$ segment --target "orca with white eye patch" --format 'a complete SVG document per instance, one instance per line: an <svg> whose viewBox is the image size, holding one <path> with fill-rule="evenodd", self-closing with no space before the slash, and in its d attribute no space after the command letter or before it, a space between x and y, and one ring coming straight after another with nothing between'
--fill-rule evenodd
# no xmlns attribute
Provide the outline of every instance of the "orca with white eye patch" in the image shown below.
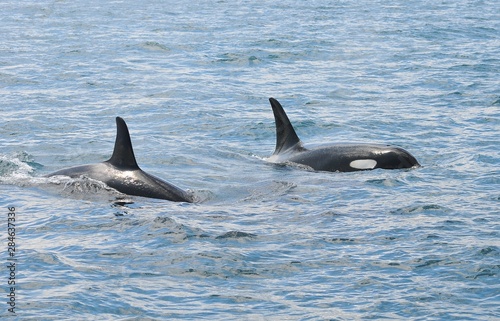
<svg viewBox="0 0 500 321"><path fill-rule="evenodd" d="M283 163L292 162L308 166L313 169L320 171L347 172L363 170L370 170L378 168L385 169L399 169L416 167L420 166L415 157L405 150L399 147L389 145L375 144L336 144L316 147L310 149L305 147L297 135L289 119L280 103L275 98L269 98L273 110L276 126L276 147L273 155L266 160L275 163Z"/></svg>

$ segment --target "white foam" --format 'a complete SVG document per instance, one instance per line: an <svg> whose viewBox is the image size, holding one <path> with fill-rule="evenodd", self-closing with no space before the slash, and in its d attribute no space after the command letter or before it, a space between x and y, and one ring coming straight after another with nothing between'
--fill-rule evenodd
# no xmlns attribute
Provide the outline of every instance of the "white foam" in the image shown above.
<svg viewBox="0 0 500 321"><path fill-rule="evenodd" d="M27 154L21 153L15 155L0 155L0 182L10 184L14 184L20 180L25 180L31 178L31 174L34 172L34 168L27 163L24 159L27 158Z"/></svg>

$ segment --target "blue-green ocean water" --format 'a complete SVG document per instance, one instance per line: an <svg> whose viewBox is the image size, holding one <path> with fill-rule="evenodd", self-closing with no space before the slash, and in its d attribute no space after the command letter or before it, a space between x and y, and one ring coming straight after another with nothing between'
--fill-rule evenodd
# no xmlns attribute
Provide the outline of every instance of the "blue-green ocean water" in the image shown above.
<svg viewBox="0 0 500 321"><path fill-rule="evenodd" d="M422 1L149 1L2 1L0 17L0 210L1 247L0 316L8 316L7 207L16 207L16 311L18 320L362 320L377 319L432 320L491 320L500 319L500 169L500 3L494 0ZM264 161L274 150L275 128L268 97L280 99L304 143L351 142L393 143L412 152L423 166L419 169L346 173L328 173L271 165ZM146 171L193 192L200 201L196 205L132 197L129 204L114 203L117 194L82 180L57 184L41 176L64 167L104 161L110 157L115 139L115 116L122 116L128 123L139 165Z"/></svg>

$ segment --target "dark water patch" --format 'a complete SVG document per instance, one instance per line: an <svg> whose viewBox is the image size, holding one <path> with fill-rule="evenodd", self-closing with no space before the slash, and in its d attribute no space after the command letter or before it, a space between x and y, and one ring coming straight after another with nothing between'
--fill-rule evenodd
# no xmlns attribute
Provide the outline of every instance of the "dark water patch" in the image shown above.
<svg viewBox="0 0 500 321"><path fill-rule="evenodd" d="M400 208L391 212L391 214L400 215L416 214L427 213L432 214L447 213L451 212L451 210L445 207L435 204L427 204L423 205L414 205Z"/></svg>
<svg viewBox="0 0 500 321"><path fill-rule="evenodd" d="M117 209L130 208L137 208L137 206L131 199L118 199L112 202L112 207L119 208ZM136 206L134 206L135 204Z"/></svg>
<svg viewBox="0 0 500 321"><path fill-rule="evenodd" d="M106 253L102 253L99 255L105 257L120 258L127 258L131 255L130 254L129 252L104 252Z"/></svg>
<svg viewBox="0 0 500 321"><path fill-rule="evenodd" d="M428 258L420 258L412 260L410 264L415 270L423 269L428 268L437 268L442 269L440 268L447 269L450 273L450 277L454 277L452 272L454 269L458 269L466 263L465 261L451 257L442 258L436 257L434 258L430 257ZM437 273L441 270L432 270L433 272Z"/></svg>
<svg viewBox="0 0 500 321"><path fill-rule="evenodd" d="M483 279L496 278L500 271L500 265L487 265L485 266L481 266L475 269L475 270L472 274L472 275L467 276L468 279L472 279L476 280L479 279Z"/></svg>
<svg viewBox="0 0 500 321"><path fill-rule="evenodd" d="M258 236L255 234L238 231L231 231L226 233L225 233L216 237L215 239L234 239L251 238L255 238Z"/></svg>
<svg viewBox="0 0 500 321"><path fill-rule="evenodd" d="M154 41L148 41L141 43L140 46L141 47L148 50L154 51L158 51L169 52L170 50L169 48L164 45Z"/></svg>
<svg viewBox="0 0 500 321"><path fill-rule="evenodd" d="M323 240L328 243L339 244L348 244L355 243L356 241L355 239L351 238L341 238L334 237L336 238L324 238Z"/></svg>
<svg viewBox="0 0 500 321"><path fill-rule="evenodd" d="M400 270L409 271L411 270L411 267L403 263L394 261L388 261L375 261L371 262L371 265L378 268L387 269L396 269Z"/></svg>
<svg viewBox="0 0 500 321"><path fill-rule="evenodd" d="M446 219L435 224L435 228L439 230L447 231L460 230L469 225L466 221L455 219Z"/></svg>
<svg viewBox="0 0 500 321"><path fill-rule="evenodd" d="M261 275L255 270L257 269L247 268L246 269L240 268L236 268L238 269L234 269L233 273L237 276L257 276Z"/></svg>
<svg viewBox="0 0 500 321"><path fill-rule="evenodd" d="M498 247L494 246L489 246L479 250L478 253L481 256L499 256L500 254Z"/></svg>
<svg viewBox="0 0 500 321"><path fill-rule="evenodd" d="M449 219L442 222L447 225L464 225L467 223L461 220L457 220Z"/></svg>
<svg viewBox="0 0 500 321"><path fill-rule="evenodd" d="M437 259L430 259L426 260L420 259L418 259L414 262L419 263L414 267L419 268L435 266L438 266L442 264L443 260Z"/></svg>
<svg viewBox="0 0 500 321"><path fill-rule="evenodd" d="M257 53L249 55L245 52L240 53L225 53L218 56L213 60L214 63L218 63L234 65L238 66L255 66L270 60L278 59L280 57L274 54Z"/></svg>
<svg viewBox="0 0 500 321"><path fill-rule="evenodd" d="M211 238L210 234L206 233L206 232L199 228L193 228L184 224L178 222L170 217L156 217L152 222L145 225L149 233L147 235L156 243L161 247L163 243L162 244L161 238L155 240L158 236L165 237L171 242L176 243L182 243L189 240L200 239L204 239Z"/></svg>
<svg viewBox="0 0 500 321"><path fill-rule="evenodd" d="M228 295L223 295L213 294L209 296L211 297L210 298L214 299L213 298L234 303L243 303L247 302L258 301L256 298L248 296L242 296L236 295L232 296Z"/></svg>
<svg viewBox="0 0 500 321"><path fill-rule="evenodd" d="M384 187L393 187L405 185L405 182L399 179L395 178L381 178L379 179L372 179L367 181L367 183L372 185Z"/></svg>
<svg viewBox="0 0 500 321"><path fill-rule="evenodd" d="M185 237L188 239L203 239L212 237L208 234L203 233L199 234L189 234Z"/></svg>
<svg viewBox="0 0 500 321"><path fill-rule="evenodd" d="M159 273L145 272L133 272L129 274L128 273L128 277L133 278L143 278L158 277L163 275Z"/></svg>
<svg viewBox="0 0 500 321"><path fill-rule="evenodd" d="M345 215L332 210L328 210L321 213L320 212L320 216L328 218L335 218Z"/></svg>
<svg viewBox="0 0 500 321"><path fill-rule="evenodd" d="M181 225L177 224L175 220L169 217L156 217L153 221L154 227L172 226L176 226L177 227Z"/></svg>

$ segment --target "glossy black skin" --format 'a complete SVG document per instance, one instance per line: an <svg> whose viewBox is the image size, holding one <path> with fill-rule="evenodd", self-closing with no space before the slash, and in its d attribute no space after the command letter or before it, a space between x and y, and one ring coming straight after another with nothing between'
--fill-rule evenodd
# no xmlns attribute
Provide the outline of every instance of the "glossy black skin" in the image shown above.
<svg viewBox="0 0 500 321"><path fill-rule="evenodd" d="M316 147L312 149L305 148L296 133L281 105L276 99L270 97L270 102L275 116L277 137L276 148L272 156L268 158L268 161L276 163L285 163L290 162L305 165L315 170L322 171L330 171L347 172L380 168L385 169L397 169L417 167L419 164L415 157L402 148L390 145L372 144L335 144ZM352 165L359 161L363 166Z"/></svg>
<svg viewBox="0 0 500 321"><path fill-rule="evenodd" d="M117 129L117 134L114 151L112 157L107 161L95 164L78 166L60 170L50 174L48 176L62 175L76 178L85 177L100 181L124 194L181 202L193 202L192 196L185 191L173 185L143 171L137 165L133 151L129 133L126 123L122 118L116 117Z"/></svg>

